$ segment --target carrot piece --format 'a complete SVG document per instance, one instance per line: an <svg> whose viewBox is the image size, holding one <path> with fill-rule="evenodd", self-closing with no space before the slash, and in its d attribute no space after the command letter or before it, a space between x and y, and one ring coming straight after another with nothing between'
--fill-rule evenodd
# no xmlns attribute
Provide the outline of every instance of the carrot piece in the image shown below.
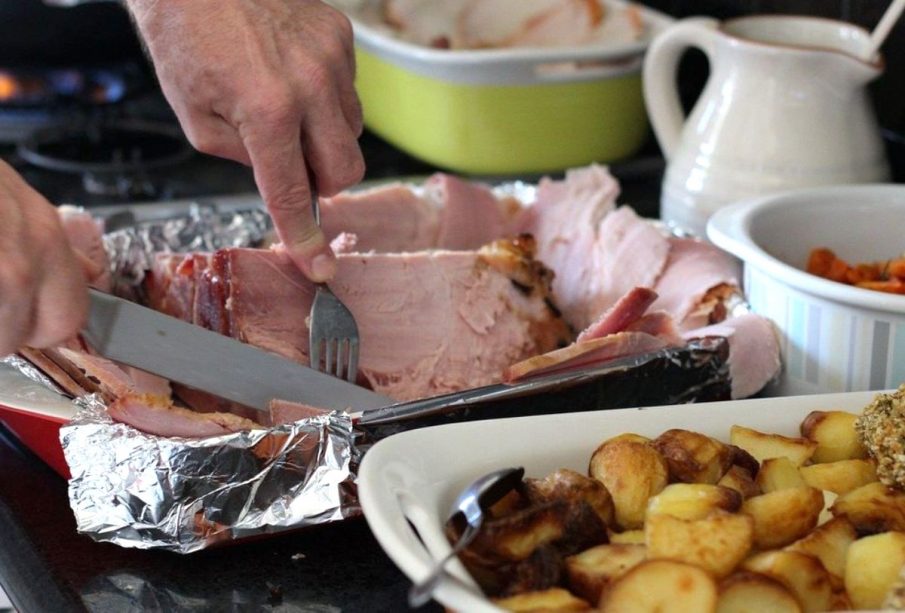
<svg viewBox="0 0 905 613"><path fill-rule="evenodd" d="M905 280L905 258L897 258L889 261L887 265L887 273L889 277Z"/></svg>
<svg viewBox="0 0 905 613"><path fill-rule="evenodd" d="M861 282L868 281L875 281L882 280L882 270L880 264L858 264L848 270L846 276L846 281L851 284L855 285Z"/></svg>
<svg viewBox="0 0 905 613"><path fill-rule="evenodd" d="M896 278L885 281L867 281L856 283L857 287L890 293L899 294L905 294L905 281Z"/></svg>
<svg viewBox="0 0 905 613"><path fill-rule="evenodd" d="M829 270L827 271L826 278L839 282L846 283L847 281L847 277L850 267L846 262L840 259L835 259L831 264Z"/></svg>
<svg viewBox="0 0 905 613"><path fill-rule="evenodd" d="M815 248L810 252L806 269L808 273L824 277L828 274L831 265L837 259L835 254L832 250L825 248Z"/></svg>

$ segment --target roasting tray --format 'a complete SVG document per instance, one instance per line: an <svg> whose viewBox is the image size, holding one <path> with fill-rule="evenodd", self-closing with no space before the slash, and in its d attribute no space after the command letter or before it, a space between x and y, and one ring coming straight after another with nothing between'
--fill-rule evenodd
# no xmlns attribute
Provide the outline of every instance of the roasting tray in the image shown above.
<svg viewBox="0 0 905 613"><path fill-rule="evenodd" d="M131 547L159 548L186 553L210 546L308 525L336 521L361 514L354 488L358 463L373 443L399 432L438 424L531 415L723 400L730 398L731 385L728 366L728 343L722 338L711 337L692 340L685 346L612 362L602 367L531 379L511 385L493 385L406 404L350 421L350 415L332 415L318 424L293 424L289 437L307 437L319 445L310 464L301 467L305 488L292 487L293 495L281 495L279 481L268 483L269 491L255 487L254 481L221 484L216 488L205 482L204 462L195 462L192 487L207 492L185 508L168 479L185 478L185 469L171 470L175 455L160 457L158 448L173 447L172 439L151 437L110 421L94 399L69 399L26 362L12 357L0 364L0 421L62 477L70 479L70 499L81 531L98 540ZM140 300L140 282L150 249L182 251L253 245L268 235L270 229L259 198L250 195L202 202L189 201L94 210L90 212L104 219L117 292ZM182 516L189 511L217 529L199 534L196 525L137 525L139 517ZM267 429L221 438L231 451L246 445L249 452ZM144 491L117 491L124 485L110 476L131 482L160 478L153 496ZM208 508L206 495L234 487L245 491L224 499L223 506ZM257 502L265 505L254 515L265 523L249 525L242 513ZM291 458L278 458L267 464L267 471L278 472L295 461ZM184 438L194 460L205 457L204 446ZM534 186L511 184L500 188L517 197ZM280 515L283 497L289 499L290 516ZM135 443L144 438L144 457L135 454ZM229 466L216 467L217 475L234 474ZM283 477L287 489L294 483L289 473ZM310 512L306 499L321 506ZM164 468L147 474L147 465ZM123 519L124 508L135 515ZM261 502L261 492L271 497Z"/></svg>

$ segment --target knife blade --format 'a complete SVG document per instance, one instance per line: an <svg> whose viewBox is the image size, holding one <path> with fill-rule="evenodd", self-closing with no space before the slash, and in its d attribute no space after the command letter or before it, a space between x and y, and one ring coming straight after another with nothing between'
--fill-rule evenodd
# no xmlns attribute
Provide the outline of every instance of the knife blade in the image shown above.
<svg viewBox="0 0 905 613"><path fill-rule="evenodd" d="M90 311L83 335L96 351L107 358L265 412L271 399L278 399L299 402L319 408L358 411L383 407L395 403L390 398L233 339L142 306L92 289L90 293Z"/></svg>

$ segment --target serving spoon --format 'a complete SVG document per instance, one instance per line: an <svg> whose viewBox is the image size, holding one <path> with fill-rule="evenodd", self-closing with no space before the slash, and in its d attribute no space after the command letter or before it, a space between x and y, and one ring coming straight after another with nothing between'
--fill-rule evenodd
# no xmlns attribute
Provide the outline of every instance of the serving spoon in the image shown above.
<svg viewBox="0 0 905 613"><path fill-rule="evenodd" d="M451 551L436 564L427 577L410 588L408 596L409 605L414 608L424 605L430 598L444 572L445 565L472 542L478 533L488 509L516 487L521 481L524 475L524 467L500 469L487 474L474 481L459 494L451 507L447 522L453 520L460 512L464 517L467 524L465 529Z"/></svg>

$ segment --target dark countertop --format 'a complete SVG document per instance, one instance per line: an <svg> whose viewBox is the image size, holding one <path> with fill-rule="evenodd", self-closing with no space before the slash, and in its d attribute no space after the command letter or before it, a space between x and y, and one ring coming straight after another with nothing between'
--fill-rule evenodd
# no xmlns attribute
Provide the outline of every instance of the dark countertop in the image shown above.
<svg viewBox="0 0 905 613"><path fill-rule="evenodd" d="M385 555L362 519L308 529L254 542L188 555L126 549L114 545L97 543L78 533L68 504L66 483L0 427L0 583L18 610L25 613L77 611L317 611L405 611L408 580ZM631 204L643 215L656 216L662 161L654 150L611 169L624 185L620 202ZM369 168L368 178L429 174L434 169L414 161L372 136L366 135L362 142ZM421 610L442 610L435 602Z"/></svg>

